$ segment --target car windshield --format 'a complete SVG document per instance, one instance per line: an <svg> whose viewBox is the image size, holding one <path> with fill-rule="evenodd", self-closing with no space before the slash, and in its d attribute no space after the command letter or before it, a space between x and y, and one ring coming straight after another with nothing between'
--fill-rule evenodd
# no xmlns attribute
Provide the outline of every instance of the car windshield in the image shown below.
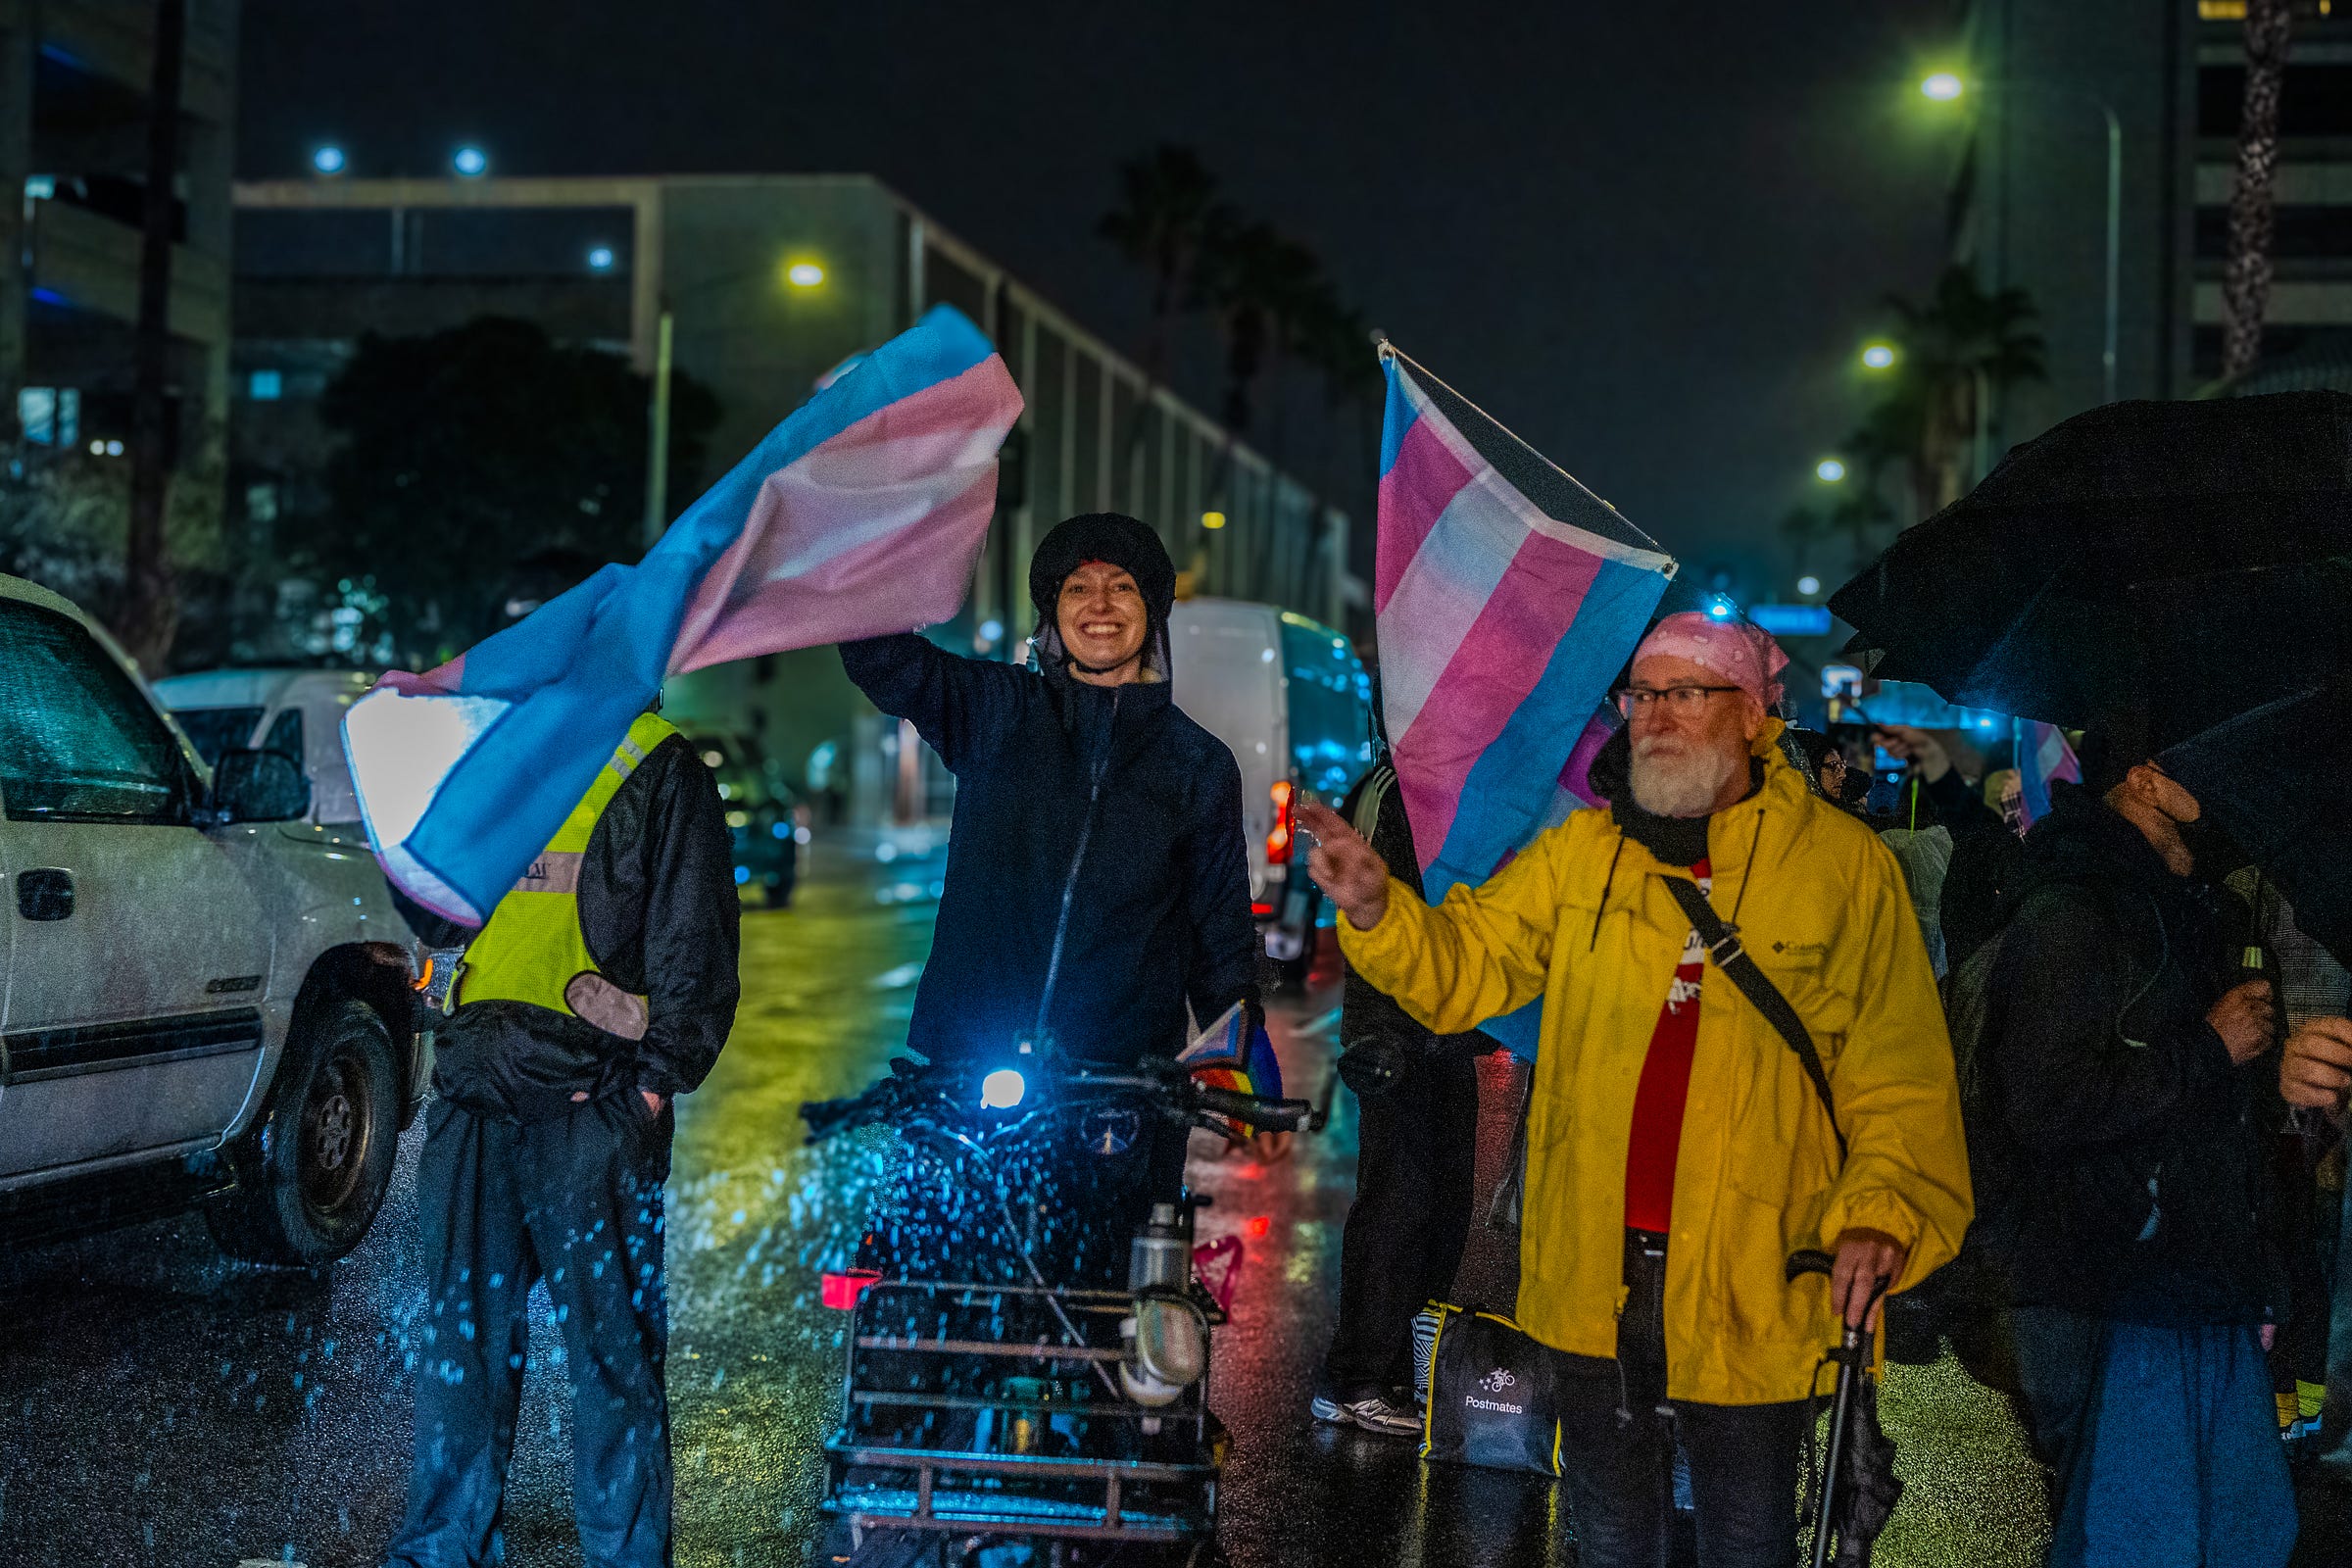
<svg viewBox="0 0 2352 1568"><path fill-rule="evenodd" d="M208 765L216 764L224 749L249 746L266 710L256 707L237 707L175 709L172 714Z"/></svg>

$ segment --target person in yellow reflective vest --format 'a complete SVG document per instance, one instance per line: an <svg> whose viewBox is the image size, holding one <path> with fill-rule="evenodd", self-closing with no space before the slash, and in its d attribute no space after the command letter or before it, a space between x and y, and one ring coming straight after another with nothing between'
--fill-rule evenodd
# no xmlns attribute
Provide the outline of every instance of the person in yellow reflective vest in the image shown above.
<svg viewBox="0 0 2352 1568"><path fill-rule="evenodd" d="M468 1568L492 1559L522 1378L529 1288L543 1278L555 1306L572 1388L575 1520L585 1562L607 1568L670 1562L671 1464L662 1367L666 1339L662 1213L676 1098L702 1083L729 1033L737 1002L738 907L730 843L714 782L696 753L656 711L642 714L548 847L471 937L436 1038L435 1088L416 1183L428 1299L416 1350L416 1446L406 1518L387 1561L412 1568ZM451 947L467 934L404 904L425 941Z"/></svg>

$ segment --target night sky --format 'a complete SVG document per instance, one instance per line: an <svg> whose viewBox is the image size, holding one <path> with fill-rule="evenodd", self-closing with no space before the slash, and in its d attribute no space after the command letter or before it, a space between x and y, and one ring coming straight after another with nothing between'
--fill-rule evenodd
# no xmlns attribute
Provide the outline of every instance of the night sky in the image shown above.
<svg viewBox="0 0 2352 1568"><path fill-rule="evenodd" d="M1033 4L973 0L954 4L407 0L397 6L245 0L239 168L247 178L299 174L321 139L346 147L354 175L440 173L460 141L479 141L501 174L869 171L1108 339L1135 352L1147 310L1142 282L1093 226L1115 194L1115 164L1163 140L1195 145L1238 204L1312 245L1365 318L1570 469L1697 568L1737 566L1757 598L1780 583L1778 518L1819 491L1811 469L1850 426L1864 395L1853 357L1886 291L1923 292L1943 255L1942 210L1955 143L1909 87L1948 45L1946 0L1792 6L1707 0L1533 4ZM1213 410L1213 385L1183 388Z"/></svg>

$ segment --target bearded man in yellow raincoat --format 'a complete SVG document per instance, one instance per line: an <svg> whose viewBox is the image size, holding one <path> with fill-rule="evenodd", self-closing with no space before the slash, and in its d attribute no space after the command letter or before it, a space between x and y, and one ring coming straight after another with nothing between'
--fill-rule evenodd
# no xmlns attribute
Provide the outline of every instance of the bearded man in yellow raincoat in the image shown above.
<svg viewBox="0 0 2352 1568"><path fill-rule="evenodd" d="M1554 1357L1562 1451L1586 1568L1663 1562L1673 1444L1689 1455L1704 1565L1793 1564L1798 1455L1818 1361L1844 1322L1875 1321L1879 1281L1906 1289L1954 1256L1972 1212L1954 1066L1934 978L1897 862L1864 824L1814 794L1778 746L1781 652L1760 629L1684 613L1664 618L1639 649L1619 704L1630 723L1631 798L1573 814L1478 888L1456 887L1433 909L1332 811L1311 807L1300 821L1319 841L1310 869L1343 913L1341 947L1357 972L1434 1031L1458 1032L1543 998L1541 1044L1531 1091L1518 1320ZM1800 1020L1822 1066L1836 1123L1795 1049L1716 964L1668 880L1691 881ZM1787 1258L1809 1248L1835 1255L1833 1276L1786 1279Z"/></svg>

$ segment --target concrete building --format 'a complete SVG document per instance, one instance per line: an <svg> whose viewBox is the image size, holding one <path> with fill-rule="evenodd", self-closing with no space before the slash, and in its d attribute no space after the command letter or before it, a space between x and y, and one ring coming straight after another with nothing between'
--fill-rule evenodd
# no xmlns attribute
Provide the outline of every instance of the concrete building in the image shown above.
<svg viewBox="0 0 2352 1568"><path fill-rule="evenodd" d="M0 439L20 435L31 445L122 453L129 437L155 8L110 0L0 0ZM232 156L238 7L234 0L188 0L169 326L174 341L168 391L175 403L182 467L225 424L228 393Z"/></svg>
<svg viewBox="0 0 2352 1568"><path fill-rule="evenodd" d="M1950 111L1969 115L1972 126L1951 189L1955 258L1975 263L1987 287L2023 286L2039 306L2048 346L2049 384L2017 388L1996 411L1992 455L2109 396L2109 310L2113 310L2113 397L2191 397L2219 377L2223 323L2222 281L2244 74L2243 0L1972 0L1958 71L1970 88ZM2304 353L2329 334L2352 329L2352 5L2340 0L2300 0L2282 105L2283 153L2277 179L2276 275L2266 318L2265 363ZM2108 288L2109 155L2117 154L2114 287Z"/></svg>
<svg viewBox="0 0 2352 1568"><path fill-rule="evenodd" d="M561 341L604 346L656 374L666 333L673 367L717 394L723 417L710 444L709 482L810 394L820 374L896 333L935 302L955 305L998 341L1028 406L1004 461L1000 514L965 615L942 635L976 653L1014 658L1029 627L1025 564L1044 529L1073 512L1120 509L1152 521L1200 592L1274 602L1344 628L1366 597L1348 569L1348 519L1030 290L877 180L860 174L536 178L483 176L389 180L331 177L239 185L235 449L246 504L274 515L319 518L327 440L315 402L364 333L416 335L495 314L538 321ZM829 648L724 668L679 683L672 710L748 730L797 786L838 784L833 768L906 770L902 749L848 685ZM903 775L890 785L861 777L856 799L895 794L901 815L921 814L910 795L935 794ZM691 501L699 485L662 503L662 522Z"/></svg>

